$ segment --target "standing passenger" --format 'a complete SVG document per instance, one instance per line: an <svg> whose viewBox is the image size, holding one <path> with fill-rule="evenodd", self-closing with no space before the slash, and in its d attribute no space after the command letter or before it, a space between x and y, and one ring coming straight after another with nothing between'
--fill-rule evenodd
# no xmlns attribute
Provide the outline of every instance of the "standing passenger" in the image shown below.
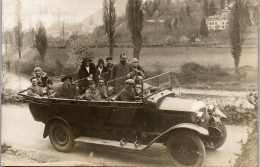
<svg viewBox="0 0 260 167"><path fill-rule="evenodd" d="M104 60L103 59L99 59L98 62L98 64L96 68L96 75L97 77L101 77L101 74L108 72L107 71L106 67L104 65Z"/></svg>
<svg viewBox="0 0 260 167"><path fill-rule="evenodd" d="M82 94L84 93L87 88L88 82L95 79L96 69L94 64L90 62L93 60L89 57L85 58L84 57L80 68L81 69L79 69L77 78L78 80L80 79L84 79L78 82L79 89L79 93Z"/></svg>
<svg viewBox="0 0 260 167"><path fill-rule="evenodd" d="M110 76L110 80L113 80L117 78L126 77L127 74L133 71L133 67L125 61L127 61L127 55L125 54L121 54L120 57L120 61L119 63L114 65L111 72ZM124 84L125 80L123 79L121 80L116 80L114 84L114 93L118 93L121 89Z"/></svg>

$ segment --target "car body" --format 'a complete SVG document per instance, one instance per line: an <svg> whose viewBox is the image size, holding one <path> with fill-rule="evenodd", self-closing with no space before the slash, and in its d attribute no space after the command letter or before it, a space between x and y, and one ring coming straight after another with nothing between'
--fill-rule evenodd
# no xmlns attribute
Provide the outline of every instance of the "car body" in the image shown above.
<svg viewBox="0 0 260 167"><path fill-rule="evenodd" d="M197 166L202 165L205 157L205 147L216 149L220 147L224 144L226 137L226 132L225 125L220 120L226 116L214 106L209 107L201 101L177 98L171 90L172 86L170 72L168 72L143 81L142 84L147 84L157 88L155 92L150 92L147 96L142 95L142 100L130 102L128 101L113 101L112 97L105 101L92 101L69 99L30 97L23 93L20 93L29 105L29 108L34 119L45 124L45 128L43 136L45 138L49 135L51 142L56 150L66 152L70 151L73 147L76 141L81 141L89 143L109 145L123 148L139 150L145 150L154 143L162 143L167 146L167 150L174 165L189 166Z"/></svg>

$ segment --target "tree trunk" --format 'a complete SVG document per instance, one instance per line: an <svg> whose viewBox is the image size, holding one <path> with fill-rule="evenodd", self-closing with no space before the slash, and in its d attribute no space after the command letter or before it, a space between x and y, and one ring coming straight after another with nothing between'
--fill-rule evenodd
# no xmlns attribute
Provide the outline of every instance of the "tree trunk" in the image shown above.
<svg viewBox="0 0 260 167"><path fill-rule="evenodd" d="M240 74L239 67L239 60L238 59L234 59L235 69L235 74L238 75Z"/></svg>
<svg viewBox="0 0 260 167"><path fill-rule="evenodd" d="M113 46L114 48L113 43L110 39L109 45L109 49L110 57L113 57L113 53L114 49Z"/></svg>
<svg viewBox="0 0 260 167"><path fill-rule="evenodd" d="M21 52L22 51L18 50L19 55L19 59L21 59Z"/></svg>

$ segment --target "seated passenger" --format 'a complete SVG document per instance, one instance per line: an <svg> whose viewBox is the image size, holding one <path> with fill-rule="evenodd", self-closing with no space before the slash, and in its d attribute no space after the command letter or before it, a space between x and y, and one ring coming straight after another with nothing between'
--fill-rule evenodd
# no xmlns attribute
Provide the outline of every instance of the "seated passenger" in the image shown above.
<svg viewBox="0 0 260 167"><path fill-rule="evenodd" d="M107 99L107 87L105 85L104 77L103 79L102 77L98 79L98 84L97 88L99 91L102 99Z"/></svg>
<svg viewBox="0 0 260 167"><path fill-rule="evenodd" d="M70 76L66 76L61 79L61 80L63 83L59 89L58 87L57 94L56 92L55 97L59 98L72 99L76 98L77 96L77 90L75 86L73 85L72 84L72 77Z"/></svg>
<svg viewBox="0 0 260 167"><path fill-rule="evenodd" d="M39 67L36 67L34 70L33 76L37 78L38 79L38 83L37 84L42 87L46 87L46 84L48 77L46 73L42 71L43 70Z"/></svg>
<svg viewBox="0 0 260 167"><path fill-rule="evenodd" d="M43 95L43 91L42 87L38 86L38 78L36 77L32 77L30 80L32 84L27 90L28 90L27 95L32 96L38 97L42 97Z"/></svg>
<svg viewBox="0 0 260 167"><path fill-rule="evenodd" d="M134 101L138 99L140 99L140 97L136 96L135 93L134 88L133 90L134 85L134 81L133 79L129 79L125 81L126 85L124 89L120 91L116 100L121 101Z"/></svg>
<svg viewBox="0 0 260 167"><path fill-rule="evenodd" d="M82 95L78 98L81 99L85 99L89 101L101 101L101 96L99 91L96 87L96 85L95 81L89 81L89 87L86 91L85 94Z"/></svg>
<svg viewBox="0 0 260 167"><path fill-rule="evenodd" d="M146 83L143 83L143 89L142 86L143 77L139 76L136 78L136 80L135 91L136 95L141 95L141 94L143 90L143 96L145 97L151 94L151 92L153 92L157 90L157 88Z"/></svg>
<svg viewBox="0 0 260 167"><path fill-rule="evenodd" d="M46 84L47 82L46 90L46 95L48 98L52 98L56 96L54 95L58 92L55 92L53 86L53 82L49 79L48 78Z"/></svg>

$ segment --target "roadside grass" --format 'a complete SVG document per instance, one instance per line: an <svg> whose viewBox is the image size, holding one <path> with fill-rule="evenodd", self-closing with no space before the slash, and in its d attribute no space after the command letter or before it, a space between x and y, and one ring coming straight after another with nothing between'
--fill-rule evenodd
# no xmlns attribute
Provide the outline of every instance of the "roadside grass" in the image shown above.
<svg viewBox="0 0 260 167"><path fill-rule="evenodd" d="M4 143L2 144L1 145L1 154L3 154L7 152L8 150L12 150L12 146L8 144Z"/></svg>

